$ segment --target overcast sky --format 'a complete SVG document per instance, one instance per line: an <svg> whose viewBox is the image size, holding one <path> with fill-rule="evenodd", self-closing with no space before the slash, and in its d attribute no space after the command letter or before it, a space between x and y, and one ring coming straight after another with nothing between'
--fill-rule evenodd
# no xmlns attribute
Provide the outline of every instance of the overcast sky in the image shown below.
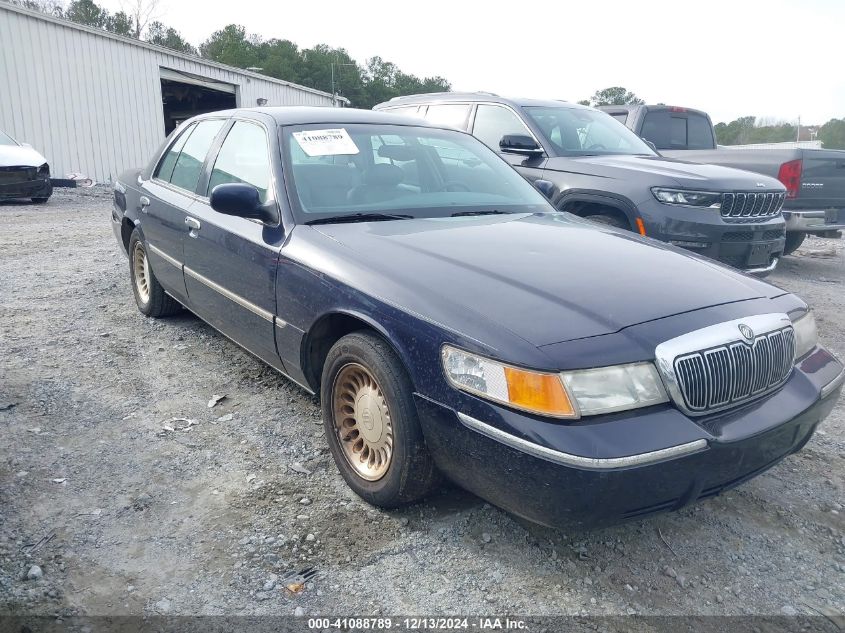
<svg viewBox="0 0 845 633"><path fill-rule="evenodd" d="M532 2L429 0L422 2L326 0L228 0L219 3L200 0L160 0L159 18L196 45L225 24L236 23L265 38L289 39L304 48L319 43L346 48L359 63L376 54L395 63L404 71L422 76L443 75L456 90L486 90L510 96L580 100L607 86L622 85L649 102L694 107L709 111L715 122L751 115L794 121L800 116L805 125L845 117L845 74L842 70L842 27L845 22L844 0L712 0L705 2L648 0L619 2L615 0L536 0ZM100 0L110 10L119 9L122 0Z"/></svg>

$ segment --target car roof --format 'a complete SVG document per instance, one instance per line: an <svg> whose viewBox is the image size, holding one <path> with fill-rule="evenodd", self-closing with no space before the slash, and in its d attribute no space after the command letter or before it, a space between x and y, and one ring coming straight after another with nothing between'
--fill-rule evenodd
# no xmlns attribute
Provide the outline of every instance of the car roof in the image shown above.
<svg viewBox="0 0 845 633"><path fill-rule="evenodd" d="M213 112L195 117L196 120L223 116L266 115L272 117L279 126L294 125L321 124L337 125L357 123L413 125L425 127L436 127L440 128L445 126L433 125L422 120L409 120L409 117L369 110L348 108L308 106L273 106L271 107L239 108Z"/></svg>
<svg viewBox="0 0 845 633"><path fill-rule="evenodd" d="M489 92L441 92L401 96L374 106L378 110L406 105L439 103L446 102L474 102L497 103L514 106L525 107L537 106L550 107L570 107L574 109L592 109L587 106L562 100L548 99L534 99L515 97L505 97Z"/></svg>

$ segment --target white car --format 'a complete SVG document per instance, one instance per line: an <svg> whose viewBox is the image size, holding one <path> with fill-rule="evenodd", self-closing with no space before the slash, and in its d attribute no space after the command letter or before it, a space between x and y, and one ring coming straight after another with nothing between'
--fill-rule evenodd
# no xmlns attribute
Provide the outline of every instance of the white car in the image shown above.
<svg viewBox="0 0 845 633"><path fill-rule="evenodd" d="M31 198L34 203L45 203L52 194L52 187L49 166L44 156L27 144L18 142L0 130L0 199Z"/></svg>

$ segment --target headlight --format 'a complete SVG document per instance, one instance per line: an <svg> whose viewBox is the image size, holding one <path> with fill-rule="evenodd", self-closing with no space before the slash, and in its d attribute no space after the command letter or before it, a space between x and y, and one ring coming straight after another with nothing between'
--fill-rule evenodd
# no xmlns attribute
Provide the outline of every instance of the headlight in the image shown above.
<svg viewBox="0 0 845 633"><path fill-rule="evenodd" d="M805 315L801 317L793 323L795 338L795 360L800 359L811 351L817 345L817 326L812 312L808 311Z"/></svg>
<svg viewBox="0 0 845 633"><path fill-rule="evenodd" d="M574 418L642 407L669 401L666 391L654 365L650 363L640 363L558 373L537 372L514 367L445 345L442 352L443 365L449 382L457 388L517 409L560 418Z"/></svg>
<svg viewBox="0 0 845 633"><path fill-rule="evenodd" d="M661 403L668 401L668 396L655 366L651 363L636 363L592 369L564 372L562 376L569 392L575 400L581 415L593 415L643 407Z"/></svg>
<svg viewBox="0 0 845 633"><path fill-rule="evenodd" d="M654 187L651 192L659 202L666 204L699 207L713 208L717 209L721 207L721 202L722 194L716 192L694 191Z"/></svg>
<svg viewBox="0 0 845 633"><path fill-rule="evenodd" d="M39 167L37 171L37 175L40 177L45 177L49 176L49 166L46 162Z"/></svg>
<svg viewBox="0 0 845 633"><path fill-rule="evenodd" d="M442 350L442 360L446 375L451 384L457 388L512 407L540 414L563 418L575 418L577 414L565 390L559 374L531 371L507 365L445 345Z"/></svg>

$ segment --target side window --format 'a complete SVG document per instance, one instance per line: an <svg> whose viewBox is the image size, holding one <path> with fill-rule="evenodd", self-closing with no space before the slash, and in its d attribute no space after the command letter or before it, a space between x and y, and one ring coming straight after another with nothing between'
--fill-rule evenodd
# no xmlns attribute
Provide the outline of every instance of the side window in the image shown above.
<svg viewBox="0 0 845 633"><path fill-rule="evenodd" d="M224 120L208 120L199 122L185 143L176 161L170 181L173 185L191 192L195 191L208 150L224 123Z"/></svg>
<svg viewBox="0 0 845 633"><path fill-rule="evenodd" d="M688 149L714 149L714 144L713 135L710 123L705 116L690 113L688 116Z"/></svg>
<svg viewBox="0 0 845 633"><path fill-rule="evenodd" d="M473 130L473 135L495 151L499 151L499 143L503 136L509 134L523 134L532 135L524 122L509 108L482 104L478 104Z"/></svg>
<svg viewBox="0 0 845 633"><path fill-rule="evenodd" d="M386 109L383 111L393 114L401 115L406 116L418 116L419 105L413 105L411 106L404 106Z"/></svg>
<svg viewBox="0 0 845 633"><path fill-rule="evenodd" d="M625 124L627 120L627 113L623 112L621 113L612 113L611 116L623 124Z"/></svg>
<svg viewBox="0 0 845 633"><path fill-rule="evenodd" d="M228 183L243 183L251 185L258 189L262 203L267 200L271 173L268 144L265 131L261 126L243 121L237 121L228 133L215 161L209 181L208 192L218 185Z"/></svg>
<svg viewBox="0 0 845 633"><path fill-rule="evenodd" d="M172 145L158 165L155 172L154 177L169 182L177 159L184 145L196 126L194 123L183 131Z"/></svg>
<svg viewBox="0 0 845 633"><path fill-rule="evenodd" d="M425 117L427 121L444 126L465 130L470 108L470 104L441 104L437 105L429 105Z"/></svg>

